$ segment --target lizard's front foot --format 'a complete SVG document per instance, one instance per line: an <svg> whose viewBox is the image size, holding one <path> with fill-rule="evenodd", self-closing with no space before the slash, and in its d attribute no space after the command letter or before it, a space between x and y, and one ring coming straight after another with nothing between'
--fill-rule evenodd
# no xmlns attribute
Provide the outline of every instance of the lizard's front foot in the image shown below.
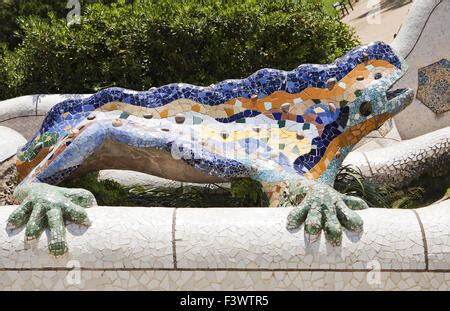
<svg viewBox="0 0 450 311"><path fill-rule="evenodd" d="M28 241L38 238L48 224L50 233L48 245L50 253L56 256L64 254L68 249L65 234L64 219L77 224L86 225L90 224L87 214L84 208L96 205L95 197L89 191L82 189L70 189L37 183L33 183L25 186L20 186L16 189L15 196L21 203L20 207L15 210L9 217L7 227L10 228L17 228L26 224L25 236Z"/></svg>
<svg viewBox="0 0 450 311"><path fill-rule="evenodd" d="M360 216L351 209L363 209L369 207L362 199L341 194L329 186L317 183L310 187L307 191L306 195L301 203L289 213L287 221L287 229L289 230L298 228L303 223L305 223L305 233L309 234L313 240L317 239L322 229L324 230L326 238L332 245L337 246L341 244L342 238L342 226L352 231L358 232L362 231L363 226L363 222Z"/></svg>

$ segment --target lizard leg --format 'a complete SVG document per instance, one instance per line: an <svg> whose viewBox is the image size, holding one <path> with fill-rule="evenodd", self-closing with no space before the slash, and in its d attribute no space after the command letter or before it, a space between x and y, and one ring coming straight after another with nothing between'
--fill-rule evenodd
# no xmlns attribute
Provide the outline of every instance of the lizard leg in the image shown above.
<svg viewBox="0 0 450 311"><path fill-rule="evenodd" d="M266 194L269 200L269 207L276 207L280 205L283 201L283 190L286 185L284 182L278 183L262 182L262 188L263 190Z"/></svg>
<svg viewBox="0 0 450 311"><path fill-rule="evenodd" d="M68 249L65 234L64 221L67 220L80 225L89 225L90 223L86 212L84 208L96 205L93 195L87 191L82 189L69 189L46 184L33 182L28 184L21 184L16 191L16 198L21 199L21 205L9 216L7 228L11 229L16 228L26 224L25 236L27 241L33 240L39 237L47 225L50 232L48 246L50 253L56 256L64 254Z"/></svg>
<svg viewBox="0 0 450 311"><path fill-rule="evenodd" d="M269 207L277 207L279 206L283 207L287 206L291 206L300 200L298 199L302 197L306 194L307 189L301 181L283 181L279 182L261 182L263 190L266 194L269 199Z"/></svg>
<svg viewBox="0 0 450 311"><path fill-rule="evenodd" d="M70 189L47 184L41 181L57 182L65 175L59 173L79 165L102 143L107 134L102 127L92 127L91 133L85 132L75 139L66 138L62 140L22 182L16 189L14 193L15 198L22 204L11 214L8 220L7 228L16 228L26 224L25 236L27 241L37 239L47 226L50 232L48 244L49 251L54 255L63 255L68 249L65 233L64 221L68 220L74 223L89 226L90 222L84 209L96 205L95 197L89 191L82 189ZM82 135L84 134L95 134L93 135Z"/></svg>

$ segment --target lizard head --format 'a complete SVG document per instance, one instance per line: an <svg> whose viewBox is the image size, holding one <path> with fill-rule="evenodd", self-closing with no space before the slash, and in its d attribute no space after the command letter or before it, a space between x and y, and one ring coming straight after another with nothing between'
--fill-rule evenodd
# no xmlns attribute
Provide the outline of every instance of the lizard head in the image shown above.
<svg viewBox="0 0 450 311"><path fill-rule="evenodd" d="M328 120L321 136L317 138L321 146L326 146L326 149L322 148L319 160L313 162L314 156L319 152L312 150L308 157L300 156L295 163L298 171L307 172L312 179L323 178L332 180L337 168L341 164L345 157L360 140L372 131L378 129L388 120L397 114L410 104L414 98L414 91L408 88L394 89L394 85L406 72L408 68L406 63L402 56L388 45L381 42L376 42L351 51L337 61L339 70L350 63L352 70L338 80L333 78L330 84L328 80L328 93L324 94L321 100L323 110L331 116ZM311 162L305 170L304 163ZM331 174L325 174L328 170ZM328 100L329 106L325 105Z"/></svg>
<svg viewBox="0 0 450 311"><path fill-rule="evenodd" d="M351 87L354 91L352 94L354 99L350 102L343 101L345 105L341 105L340 113L337 121L343 129L343 135L344 145L354 145L370 132L379 128L388 120L397 114L409 105L414 100L414 90L407 88L393 89L396 82L404 75L408 68L403 58L396 51L390 50L395 61L379 60L375 59L367 61L369 64L364 67L356 77L355 83Z"/></svg>

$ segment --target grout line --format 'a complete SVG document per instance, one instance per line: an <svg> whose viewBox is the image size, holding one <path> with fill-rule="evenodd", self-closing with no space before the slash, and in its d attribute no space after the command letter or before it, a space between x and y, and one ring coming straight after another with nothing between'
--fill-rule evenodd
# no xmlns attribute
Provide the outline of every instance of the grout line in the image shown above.
<svg viewBox="0 0 450 311"><path fill-rule="evenodd" d="M367 136L365 136L365 138L376 139L382 139L391 140L397 142L401 142L402 140L397 139L393 138L383 137Z"/></svg>
<svg viewBox="0 0 450 311"><path fill-rule="evenodd" d="M36 117L40 117L44 116L44 117L47 115L25 115L21 116L17 116L5 119L1 119L0 122L0 124L4 122L9 121L20 118Z"/></svg>
<svg viewBox="0 0 450 311"><path fill-rule="evenodd" d="M174 208L172 216L172 245L173 261L173 265L175 270L177 269L177 265L176 246L176 216L177 208Z"/></svg>
<svg viewBox="0 0 450 311"><path fill-rule="evenodd" d="M440 0L433 8L429 14L420 32L420 33L415 42L410 50L404 58L406 61L410 55L413 51L417 45L421 38L425 29L426 28L431 17L434 13L436 9L442 2L442 0ZM409 16L409 13L408 14Z"/></svg>
<svg viewBox="0 0 450 311"><path fill-rule="evenodd" d="M170 268L105 268L83 267L77 268L81 271L195 271L204 271L213 272L217 271L230 272L370 272L374 270L370 269L337 269L315 268L261 268L176 268L178 269ZM28 271L72 271L74 268L58 267L25 268L12 268L4 267L0 268L0 272L15 271L23 272ZM436 269L432 270L418 269L380 269L379 272L418 273L450 273L450 269Z"/></svg>
<svg viewBox="0 0 450 311"><path fill-rule="evenodd" d="M425 268L428 272L429 268L428 248L425 232L424 227L418 212L414 209L412 210L416 217L420 227L422 236L424 251L425 264Z"/></svg>
<svg viewBox="0 0 450 311"><path fill-rule="evenodd" d="M374 174L371 166L367 156L364 151L363 153L361 150L361 152L363 155L369 168L370 174L371 172L371 177L374 177Z"/></svg>
<svg viewBox="0 0 450 311"><path fill-rule="evenodd" d="M38 107L39 101L41 94L38 94L36 98L35 105L35 116L39 115L38 114Z"/></svg>

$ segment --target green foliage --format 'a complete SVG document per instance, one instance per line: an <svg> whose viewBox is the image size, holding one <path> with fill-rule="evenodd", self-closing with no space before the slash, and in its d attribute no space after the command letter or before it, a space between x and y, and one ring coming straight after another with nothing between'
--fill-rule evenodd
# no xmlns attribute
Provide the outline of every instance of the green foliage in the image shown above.
<svg viewBox="0 0 450 311"><path fill-rule="evenodd" d="M169 188L142 186L125 187L114 181L110 180L98 180L98 173L90 173L80 177L62 182L59 186L70 188L82 188L88 190L93 193L96 198L99 205L114 206L152 206L175 207L226 207L249 206L263 206L267 205L262 189L261 184L252 180L247 178L234 180L230 189L211 184L202 187L198 186L184 186L176 188Z"/></svg>
<svg viewBox="0 0 450 311"><path fill-rule="evenodd" d="M59 18L64 18L71 9L66 7L68 0L0 0L0 44L4 43L12 49L18 45L21 41L21 37L23 34L20 29L18 17L33 16L37 16L46 19L51 11ZM111 3L116 0L80 0L81 8L86 4L96 2L107 3Z"/></svg>
<svg viewBox="0 0 450 311"><path fill-rule="evenodd" d="M137 186L129 188L129 197L132 202L138 205L145 206L183 207L225 207L248 206L259 206L260 202L258 201L251 201L248 196L236 197L232 195L230 189L225 188L212 184L202 186L184 186L176 188L168 188L141 186Z"/></svg>
<svg viewBox="0 0 450 311"><path fill-rule="evenodd" d="M444 165L438 170L428 170L420 176L413 181L410 186L411 187L421 188L423 191L423 197L419 202L420 206L425 206L430 204L438 200L442 201L443 200L448 199L449 190L450 186L450 167Z"/></svg>
<svg viewBox="0 0 450 311"><path fill-rule="evenodd" d="M392 199L391 207L394 208L413 208L418 207L418 201L422 199L424 195L424 189L419 187L414 187L401 191L397 191L395 192L391 195Z"/></svg>
<svg viewBox="0 0 450 311"><path fill-rule="evenodd" d="M362 198L372 207L390 207L390 200L391 194L395 192L395 190L389 186L379 184L374 181L363 176L360 170L349 165L343 166L339 169L335 180L334 187L336 190L342 193Z"/></svg>
<svg viewBox="0 0 450 311"><path fill-rule="evenodd" d="M204 188L191 186L187 187L167 188L163 188L143 186L137 186L129 188L130 199L136 204L143 206L153 206L176 207L213 207L228 206L227 199L229 196L219 188L209 185Z"/></svg>
<svg viewBox="0 0 450 311"><path fill-rule="evenodd" d="M20 43L20 34L21 36L18 20L18 16L32 16L30 15L39 16L45 18L47 17L47 13L51 11L56 12L62 17L67 1L63 0L12 0L0 0L0 42L5 43L12 48L16 46Z"/></svg>
<svg viewBox="0 0 450 311"><path fill-rule="evenodd" d="M143 186L125 187L111 180L98 180L98 174L92 173L72 180L65 181L59 186L73 188L83 188L92 192L100 205L115 206L153 206L176 207L239 207L246 206L261 207L268 206L267 196L263 193L261 184L249 178L241 178L233 180L230 188L225 188L212 184L203 187L195 186L184 186L177 188L167 188ZM450 192L447 188L450 183L450 174L438 177L422 176L405 189L396 189L390 186L377 183L370 179L363 176L360 170L347 166L342 166L339 171L334 186L339 192L362 198L372 207L395 208L416 208L426 206L438 200L448 199Z"/></svg>
<svg viewBox="0 0 450 311"><path fill-rule="evenodd" d="M118 183L114 181L110 180L98 180L98 173L90 173L81 177L70 180L63 181L59 186L63 187L72 188L82 188L90 191L95 197L99 205L112 206L136 206L129 198L129 194L127 190Z"/></svg>
<svg viewBox="0 0 450 311"><path fill-rule="evenodd" d="M380 184L369 178L363 176L360 170L347 165L340 168L337 175L334 186L336 190L342 193L356 196L362 198L372 207L395 208L416 208L426 206L440 199L445 199L445 195L447 187L450 183L450 175L448 172L440 176L432 176L428 174L424 174L412 182L409 186L402 189L398 189L385 184Z"/></svg>
<svg viewBox="0 0 450 311"><path fill-rule="evenodd" d="M334 9L333 4L337 2L336 0L319 0L322 4L324 8L324 10L330 14L330 15L334 16L338 16L336 9ZM351 0L353 1L355 0Z"/></svg>
<svg viewBox="0 0 450 311"><path fill-rule="evenodd" d="M241 199L242 203L241 207L242 206L263 206L268 204L266 196L263 191L261 183L250 178L240 178L232 181L231 185L230 192L233 198Z"/></svg>
<svg viewBox="0 0 450 311"><path fill-rule="evenodd" d="M240 0L236 1L204 0L181 1L177 0L151 1L138 0L130 5L123 0L111 5L96 3L83 6L81 23L68 26L64 18L52 13L46 18L35 16L19 18L22 43L13 51L6 51L0 59L1 99L36 93L90 93L109 86L120 86L132 89L143 90L173 82L183 82L201 85L208 85L225 79L245 77L259 69L266 67L290 70L303 63L328 63L358 44L353 31L338 19L325 12L321 4L304 3L288 0L273 1L265 0Z"/></svg>

